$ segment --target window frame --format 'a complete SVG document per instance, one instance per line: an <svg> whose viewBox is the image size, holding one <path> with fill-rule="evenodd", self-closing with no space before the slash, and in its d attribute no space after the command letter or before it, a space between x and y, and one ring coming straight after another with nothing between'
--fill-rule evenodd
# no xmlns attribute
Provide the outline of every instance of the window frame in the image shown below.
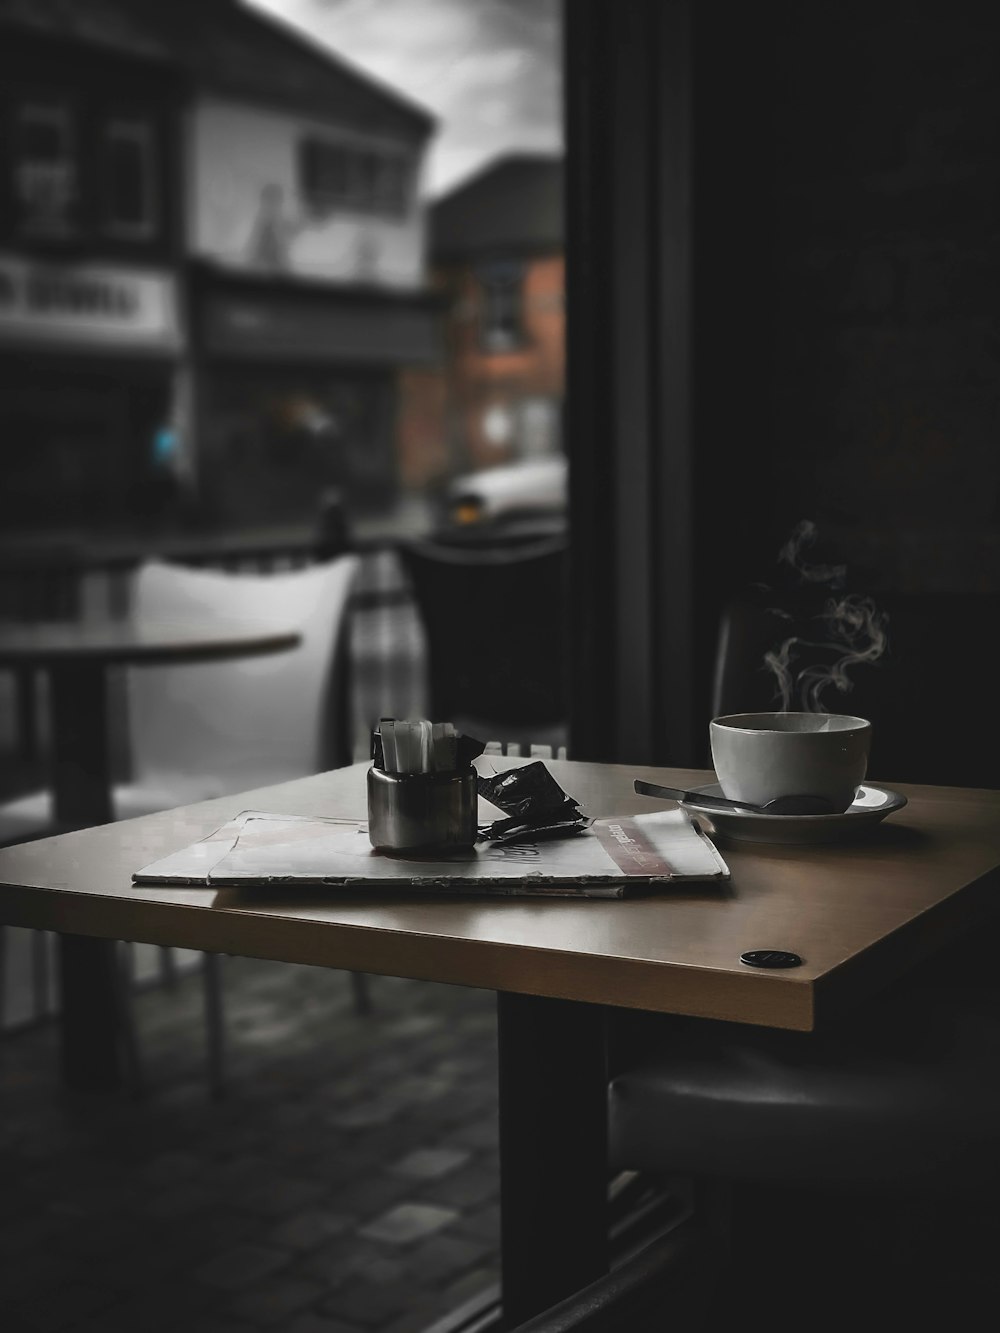
<svg viewBox="0 0 1000 1333"><path fill-rule="evenodd" d="M475 275L480 291L479 345L483 352L490 355L498 355L519 351L528 344L526 317L526 292L527 264L518 260L503 259L486 262L477 266Z"/></svg>
<svg viewBox="0 0 1000 1333"><path fill-rule="evenodd" d="M160 229L161 190L160 185L159 136L154 118L148 113L137 111L113 110L102 118L99 130L99 189L98 228L102 235L116 241L147 243L155 239ZM138 222L123 222L112 217L113 200L111 150L114 131L131 131L123 137L145 145L143 181L144 218Z"/></svg>
<svg viewBox="0 0 1000 1333"><path fill-rule="evenodd" d="M62 93L45 89L26 89L16 93L9 102L9 143L7 181L10 205L10 234L26 242L64 242L78 239L85 229L82 160L84 147L77 108L71 98ZM53 161L66 164L69 183L68 201L61 226L45 226L32 222L19 179L22 169L32 164L21 153L21 137L32 113L36 114L36 122L61 123L64 155ZM57 113L53 116L37 116L38 112Z"/></svg>
<svg viewBox="0 0 1000 1333"><path fill-rule="evenodd" d="M403 149L374 144L361 144L311 131L300 136L297 147L297 178L299 193L311 213L319 217L329 217L339 213L350 213L399 221L410 213L413 197L414 163ZM323 156L328 159L324 171ZM326 184L318 183L325 175Z"/></svg>

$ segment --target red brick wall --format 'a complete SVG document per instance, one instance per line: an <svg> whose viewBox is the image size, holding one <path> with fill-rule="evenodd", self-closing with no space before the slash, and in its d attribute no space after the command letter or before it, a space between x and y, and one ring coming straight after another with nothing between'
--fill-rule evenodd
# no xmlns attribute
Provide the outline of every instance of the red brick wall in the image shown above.
<svg viewBox="0 0 1000 1333"><path fill-rule="evenodd" d="M488 439L483 428L484 414L491 405L513 408L525 398L542 397L561 401L564 383L564 266L561 254L529 260L524 277L524 343L516 349L503 353L485 351L480 344L481 289L473 267L466 265L437 273L435 282L450 294L446 323L446 365L437 370L408 371L402 379L398 428L400 471L404 485L415 487L432 485L448 475L505 461L515 454L514 444L496 444Z"/></svg>
<svg viewBox="0 0 1000 1333"><path fill-rule="evenodd" d="M446 378L442 368L406 368L401 374L399 382L398 416L396 431L400 483L406 490L425 489L448 475L449 469L449 433L447 407Z"/></svg>

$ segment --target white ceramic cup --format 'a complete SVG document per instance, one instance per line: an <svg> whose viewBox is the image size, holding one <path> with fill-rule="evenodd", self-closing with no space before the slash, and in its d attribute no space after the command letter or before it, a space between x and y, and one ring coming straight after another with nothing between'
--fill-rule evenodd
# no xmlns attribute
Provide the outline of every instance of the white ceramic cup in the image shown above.
<svg viewBox="0 0 1000 1333"><path fill-rule="evenodd" d="M831 812L842 812L851 805L867 771L871 737L871 722L856 716L807 712L739 713L716 717L710 721L710 741L713 764L724 795L730 799L761 805L783 797L814 797L829 804Z"/></svg>

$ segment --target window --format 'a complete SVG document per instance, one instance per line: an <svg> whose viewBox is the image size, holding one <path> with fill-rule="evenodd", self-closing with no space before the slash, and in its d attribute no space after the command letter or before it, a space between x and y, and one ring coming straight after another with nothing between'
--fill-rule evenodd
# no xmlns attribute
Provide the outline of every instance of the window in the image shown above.
<svg viewBox="0 0 1000 1333"><path fill-rule="evenodd" d="M523 270L521 264L514 262L502 262L483 267L479 273L482 290L481 342L485 351L502 352L515 349L524 342L523 312Z"/></svg>
<svg viewBox="0 0 1000 1333"><path fill-rule="evenodd" d="M38 100L22 103L14 112L12 167L12 188L17 229L26 235L51 237L70 236L77 227L78 173L75 134L69 106L63 103Z"/></svg>
<svg viewBox="0 0 1000 1333"><path fill-rule="evenodd" d="M543 457L553 454L560 446L559 428L561 424L558 399L534 396L523 399L519 406L517 436L519 454L524 457Z"/></svg>
<svg viewBox="0 0 1000 1333"><path fill-rule="evenodd" d="M375 195L381 210L391 215L400 215L406 211L408 191L408 170L406 160L400 156L384 154L378 156L376 162Z"/></svg>
<svg viewBox="0 0 1000 1333"><path fill-rule="evenodd" d="M147 240L156 230L156 196L153 127L143 119L116 118L108 122L104 129L102 148L103 181L102 220L103 229L107 235L128 240Z"/></svg>
<svg viewBox="0 0 1000 1333"><path fill-rule="evenodd" d="M300 187L304 199L313 211L323 214L344 210L400 217L406 212L410 190L410 167L407 159L401 154L382 149L366 148L308 137L301 142L299 157Z"/></svg>

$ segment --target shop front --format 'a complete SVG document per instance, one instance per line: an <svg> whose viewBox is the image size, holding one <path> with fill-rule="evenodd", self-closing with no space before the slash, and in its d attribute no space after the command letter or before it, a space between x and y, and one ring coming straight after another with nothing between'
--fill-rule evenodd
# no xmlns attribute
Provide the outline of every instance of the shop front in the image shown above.
<svg viewBox="0 0 1000 1333"><path fill-rule="evenodd" d="M198 408L198 471L200 496L213 517L226 526L313 523L325 491L336 488L352 511L379 509L394 502L400 488L396 435L399 374L404 368L433 362L440 356L436 299L424 293L362 292L292 280L258 280L213 272L197 274L191 290L196 342L194 359Z"/></svg>
<svg viewBox="0 0 1000 1333"><path fill-rule="evenodd" d="M183 347L174 274L170 270L42 261L0 254L0 444L4 481L0 494L0 526L7 537L30 533L126 531L164 515L176 504L187 444L179 435L177 413Z"/></svg>

